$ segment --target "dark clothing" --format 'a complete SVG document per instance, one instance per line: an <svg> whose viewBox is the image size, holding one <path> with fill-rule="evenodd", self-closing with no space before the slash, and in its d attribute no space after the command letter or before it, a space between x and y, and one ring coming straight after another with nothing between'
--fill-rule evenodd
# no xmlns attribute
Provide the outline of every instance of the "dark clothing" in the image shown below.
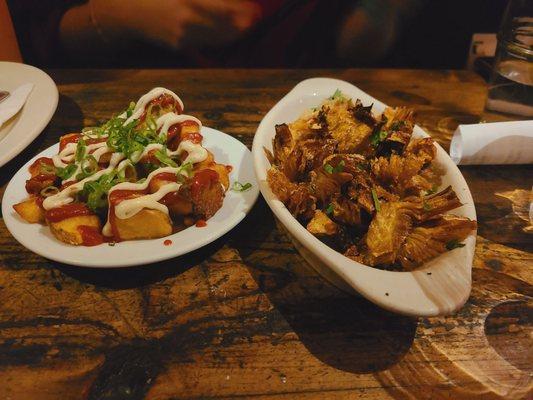
<svg viewBox="0 0 533 400"><path fill-rule="evenodd" d="M187 49L180 52L174 52L148 43L136 42L126 49L120 48L106 48L106 43L95 43L94 47L102 50L99 57L92 56L82 60L71 59L62 49L59 34L59 24L64 13L71 7L85 3L82 0L7 0L11 13L25 62L44 67L192 67L200 66L209 67L323 67L335 65L335 39L343 16L356 1L336 0L256 0L262 10L262 19L240 40L222 48Z"/></svg>

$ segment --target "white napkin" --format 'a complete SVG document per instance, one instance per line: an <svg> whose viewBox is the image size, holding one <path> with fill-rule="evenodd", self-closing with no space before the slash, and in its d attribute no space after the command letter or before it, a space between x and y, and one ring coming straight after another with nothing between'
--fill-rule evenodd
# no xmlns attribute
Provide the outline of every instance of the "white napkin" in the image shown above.
<svg viewBox="0 0 533 400"><path fill-rule="evenodd" d="M0 103L0 127L7 121L20 111L27 99L34 86L31 82L23 85L12 91L9 97Z"/></svg>
<svg viewBox="0 0 533 400"><path fill-rule="evenodd" d="M452 159L456 164L467 165L476 165L491 164L495 165L504 164L529 164L533 163L533 120L527 121L517 121L488 123L465 125L459 125L453 136L450 147L450 155Z"/></svg>

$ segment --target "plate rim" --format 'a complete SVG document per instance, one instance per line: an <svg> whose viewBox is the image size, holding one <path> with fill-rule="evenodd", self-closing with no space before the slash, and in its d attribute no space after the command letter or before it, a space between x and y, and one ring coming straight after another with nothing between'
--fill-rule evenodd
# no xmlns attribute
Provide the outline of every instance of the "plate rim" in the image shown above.
<svg viewBox="0 0 533 400"><path fill-rule="evenodd" d="M45 72L38 68L28 64L5 61L0 61L0 68L4 65L16 68L25 69L39 75L50 85L46 90L50 89L50 101L51 106L47 113L43 114L42 119L36 123L32 122L30 129L17 128L21 121L17 121L10 131L4 138L0 139L0 148L8 148L5 152L0 151L0 167L2 167L18 155L32 143L34 139L38 137L50 122L57 109L59 98L59 92L57 86L51 77ZM17 135L18 140L12 143L8 142L8 147L5 142L9 140L9 137L17 133L18 129L23 129L23 135ZM27 105L36 87L34 87L22 109L17 114L21 112ZM9 147L10 144L15 146Z"/></svg>
<svg viewBox="0 0 533 400"><path fill-rule="evenodd" d="M151 264L183 256L199 249L215 241L236 227L249 213L257 201L260 192L259 186L255 180L255 174L250 174L254 179L252 188L243 194L250 196L244 203L241 208L232 212L233 218L219 227L213 235L205 235L205 239L186 246L162 246L161 252L156 252L151 255L133 259L124 258L110 262L106 260L105 264L97 258L91 261L79 259L66 258L43 250L44 245L39 245L37 241L25 240L17 229L17 224L29 224L17 216L11 207L16 202L7 200L15 187L23 180L28 168L37 158L58 152L59 144L55 143L37 154L25 163L13 176L6 187L2 201L2 213L5 225L10 233L18 243L34 253L50 260L78 267L103 269L116 268L124 268ZM234 137L214 128L203 126L202 131L208 135L223 135L228 139L241 147L239 154L247 155L250 169L252 169L253 159L251 152L246 145ZM181 232L160 238L121 242L141 249L145 242L155 243L156 241L175 240ZM59 242L54 236L52 240L57 241L58 245L81 249L88 252L106 244L93 247L83 246L74 246ZM43 224L30 224L42 228L49 229ZM232 172L240 171L233 168ZM223 209L224 205L219 210Z"/></svg>

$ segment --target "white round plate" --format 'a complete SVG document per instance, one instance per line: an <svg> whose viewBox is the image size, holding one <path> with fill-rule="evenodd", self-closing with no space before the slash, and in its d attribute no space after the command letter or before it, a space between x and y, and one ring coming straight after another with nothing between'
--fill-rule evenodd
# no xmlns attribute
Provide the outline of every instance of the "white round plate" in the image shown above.
<svg viewBox="0 0 533 400"><path fill-rule="evenodd" d="M27 223L15 212L12 206L26 198L25 181L29 178L28 167L39 157L50 157L58 152L58 144L50 147L26 163L13 177L6 188L2 204L2 211L5 223L12 235L23 245L30 250L42 256L59 262L86 267L99 267L104 268L133 266L156 262L182 255L197 249L217 239L232 229L242 220L252 207L257 199L259 191L254 174L251 154L245 145L232 137L214 129L203 127L201 132L204 138L203 145L213 153L216 161L233 167L230 176L230 185L236 181L243 183L249 182L253 185L248 191L239 192L228 190L221 209L207 221L207 226L201 228L193 226L172 235L156 239L119 242L113 247L105 243L94 247L74 246L63 243L56 239L45 225ZM165 240L172 240L172 245L164 245Z"/></svg>
<svg viewBox="0 0 533 400"><path fill-rule="evenodd" d="M56 110L58 102L58 90L53 80L44 71L29 65L10 62L0 62L0 90L6 90L11 92L25 83L34 83L33 88L21 110L12 118L0 127L0 167L22 152L45 128Z"/></svg>
<svg viewBox="0 0 533 400"><path fill-rule="evenodd" d="M409 272L397 272L382 270L363 265L348 258L326 245L309 232L294 218L281 201L272 193L266 180L266 175L270 165L264 153L264 148L271 149L276 124L290 122L298 118L304 111L317 106L338 89L353 99L361 99L364 105L373 104L373 113L382 113L387 106L348 82L327 78L313 78L301 82L296 86L269 111L260 124L255 135L252 149L255 170L262 194L275 215L285 227L300 253L325 277L335 276L345 283L342 287L350 287L371 301L388 310L412 316L432 316L452 313L461 307L468 299L471 288L471 271L476 239L475 231L464 240L465 246L442 254L415 271ZM444 172L441 189L451 185L463 205L459 208L452 210L451 214L462 216L475 220L476 214L472 197L464 177L445 151L436 143L437 153L435 162ZM413 137L424 137L428 136L419 126L415 126Z"/></svg>

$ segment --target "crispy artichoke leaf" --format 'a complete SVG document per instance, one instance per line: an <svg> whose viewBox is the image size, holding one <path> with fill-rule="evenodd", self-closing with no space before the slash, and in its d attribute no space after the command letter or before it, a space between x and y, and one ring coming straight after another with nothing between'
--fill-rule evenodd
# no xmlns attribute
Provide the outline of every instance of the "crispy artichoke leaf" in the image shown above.
<svg viewBox="0 0 533 400"><path fill-rule="evenodd" d="M282 201L293 216L305 219L310 219L314 214L316 199L310 194L306 184L297 184L289 181L285 174L276 167L271 167L267 173L267 180L272 191L276 195L280 201Z"/></svg>
<svg viewBox="0 0 533 400"><path fill-rule="evenodd" d="M402 267L407 270L411 270L429 260L447 251L449 243L454 242L458 243L465 239L477 226L476 222L467 218L451 215L445 215L438 219L430 221L421 226L415 228L406 238L398 252L397 261L401 263Z"/></svg>
<svg viewBox="0 0 533 400"><path fill-rule="evenodd" d="M327 127L332 136L339 144L339 152L344 153L360 153L363 148L368 146L369 140L373 127L356 117L352 111L353 103L349 100L339 99L328 102L322 108L326 116Z"/></svg>
<svg viewBox="0 0 533 400"><path fill-rule="evenodd" d="M381 205L380 210L375 215L370 224L365 241L367 252L374 260L373 265L378 264L386 264L393 263L396 258L397 253L401 245L411 230L414 215L417 212L418 204L409 202L389 202Z"/></svg>
<svg viewBox="0 0 533 400"><path fill-rule="evenodd" d="M388 202L381 205L379 210L375 215L370 224L366 237L366 242L367 254L374 260L375 264L390 264L394 262L397 257L399 249L410 232L413 225L422 221L427 221L439 217L444 213L461 205L461 204L455 193L450 186L441 192L423 199L414 197L401 201Z"/></svg>
<svg viewBox="0 0 533 400"><path fill-rule="evenodd" d="M347 225L354 227L361 227L361 210L359 206L354 202L349 200L344 197L338 197L331 202L332 212L332 217L334 221Z"/></svg>
<svg viewBox="0 0 533 400"><path fill-rule="evenodd" d="M322 167L310 172L310 179L309 188L314 197L324 206L328 204L332 198L337 196L341 191L342 185L352 180L352 175L345 172L329 172L324 169L324 165Z"/></svg>

